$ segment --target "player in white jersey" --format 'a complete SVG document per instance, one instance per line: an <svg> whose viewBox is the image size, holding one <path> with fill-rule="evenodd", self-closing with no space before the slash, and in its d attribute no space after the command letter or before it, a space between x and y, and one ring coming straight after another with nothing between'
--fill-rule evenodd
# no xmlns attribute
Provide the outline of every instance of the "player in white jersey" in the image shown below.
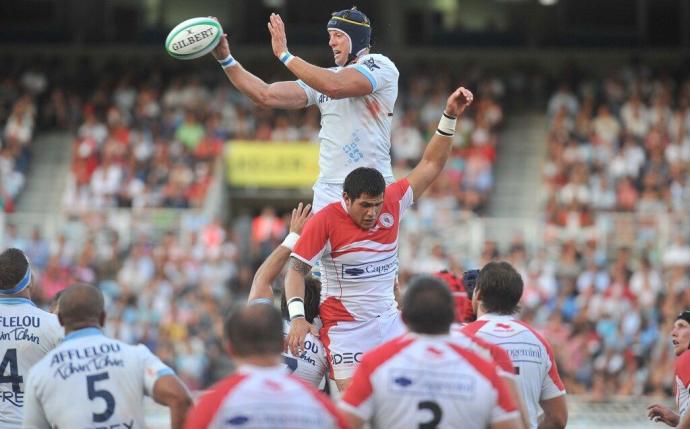
<svg viewBox="0 0 690 429"><path fill-rule="evenodd" d="M315 104L321 112L319 177L314 187L313 211L317 212L330 203L340 199L344 180L348 173L358 167L371 167L380 170L388 184L394 181L390 156L392 115L397 97L399 72L393 62L384 55L370 53L371 26L368 18L359 10L354 8L334 13L328 21L329 44L334 56L336 68L321 68L289 53L283 20L278 14L272 14L268 24L274 53L299 80L268 84L245 69L231 56L226 34L212 53L223 67L228 78L237 89L261 106L285 109L301 109Z"/></svg>
<svg viewBox="0 0 690 429"><path fill-rule="evenodd" d="M400 320L394 294L394 286L397 268L398 235L401 216L440 174L449 156L456 119L472 101L473 94L461 86L449 96L438 130L427 146L420 162L407 177L387 186L381 172L371 168L360 167L346 176L341 201L330 204L315 215L307 224L292 254L291 263L286 276L286 293L291 322L288 344L293 353L299 353L304 344L305 336L313 328L304 318L304 278L315 263L321 259L321 297L320 316L323 326L319 333L331 365L330 375L341 391L346 387L364 352L404 332L404 326Z"/></svg>
<svg viewBox="0 0 690 429"><path fill-rule="evenodd" d="M498 368L481 349L470 343L462 345L448 333L456 310L449 290L441 280L427 276L415 278L408 286L403 299L402 315L410 332L376 348L365 355L342 399L340 405L352 427L358 429L368 422L372 428L406 428L410 427L433 428L504 429L521 427L518 411L498 373Z"/></svg>
<svg viewBox="0 0 690 429"><path fill-rule="evenodd" d="M650 405L648 408L648 416L652 421L665 423L670 426L685 429L690 429L690 414L688 410L690 402L690 310L685 310L679 314L675 321L671 335L674 352L676 356L675 375L676 387L675 385L677 413L667 407L657 404Z"/></svg>
<svg viewBox="0 0 690 429"><path fill-rule="evenodd" d="M31 300L32 273L30 262L20 249L10 248L0 254L0 428L14 429L21 428L26 378L30 368L52 349L57 346L63 336L63 331L56 316L37 308Z"/></svg>
<svg viewBox="0 0 690 429"><path fill-rule="evenodd" d="M281 245L274 250L256 271L248 298L248 305L260 303L273 304L273 292L271 286L285 265L304 225L309 217L311 205L299 203L298 207L292 211L290 226L290 232ZM296 376L318 388L325 385L325 376L328 366L324 348L319 338L309 333L305 339L304 351L299 355L294 355L288 350L282 353L285 366ZM310 275L305 281L305 317L308 322L314 324L319 312L320 281ZM289 314L285 297L284 288L282 288L281 307L283 318L283 333L286 338L289 329Z"/></svg>
<svg viewBox="0 0 690 429"><path fill-rule="evenodd" d="M548 341L535 330L515 317L523 290L523 281L518 272L508 262L490 262L480 270L473 296L473 307L478 317L476 321L466 326L463 330L500 346L508 352L514 364L517 376L517 381L529 415L530 429L564 428L567 422L567 409L565 397L565 389L559 375L551 346ZM540 406L544 415L539 419Z"/></svg>
<svg viewBox="0 0 690 429"><path fill-rule="evenodd" d="M240 427L246 429L302 429L306 428L341 429L347 427L341 415L328 397L286 370L282 364L281 352L283 348L282 319L279 312L272 305L256 304L234 311L224 323L229 353L238 366L237 371L214 386L200 398L196 406L189 412L184 429L217 429L231 427Z"/></svg>
<svg viewBox="0 0 690 429"><path fill-rule="evenodd" d="M143 345L133 346L105 336L101 330L105 321L104 301L102 293L95 287L83 283L67 288L60 299L58 317L66 332L63 342L39 361L30 371L26 387L23 428L30 429L72 428L115 428L144 429L144 395L152 396L155 401L171 408L171 428L181 429L187 409L191 404L191 397L185 387L169 367L164 364Z"/></svg>

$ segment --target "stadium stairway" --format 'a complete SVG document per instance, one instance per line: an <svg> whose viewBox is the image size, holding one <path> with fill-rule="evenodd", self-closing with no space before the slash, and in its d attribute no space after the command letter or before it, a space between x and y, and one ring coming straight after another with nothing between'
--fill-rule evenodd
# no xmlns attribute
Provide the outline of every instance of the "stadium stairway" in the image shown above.
<svg viewBox="0 0 690 429"><path fill-rule="evenodd" d="M487 220L490 226L487 230L487 239L492 239L505 244L517 233L531 235L530 231L541 210L543 191L541 172L546 153L547 119L545 113L524 112L506 115L506 124L499 138L498 157L495 167L495 184L488 206Z"/></svg>
<svg viewBox="0 0 690 429"><path fill-rule="evenodd" d="M67 132L52 132L43 134L38 134L32 144L32 156L25 186L18 200L15 212L8 216L8 220L16 225L21 235L28 236L33 226L37 225L42 227L44 237L52 237L57 231L62 211L62 200L65 190L70 165L72 148L72 135Z"/></svg>

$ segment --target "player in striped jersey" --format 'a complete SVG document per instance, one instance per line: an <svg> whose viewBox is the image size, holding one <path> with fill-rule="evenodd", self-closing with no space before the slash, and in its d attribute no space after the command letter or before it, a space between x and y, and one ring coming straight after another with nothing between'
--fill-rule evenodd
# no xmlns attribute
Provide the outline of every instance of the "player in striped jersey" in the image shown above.
<svg viewBox="0 0 690 429"><path fill-rule="evenodd" d="M394 286L397 269L398 236L401 216L440 174L449 156L456 119L474 99L471 92L461 86L449 96L437 132L427 146L420 162L407 177L387 186L381 172L371 168L357 168L346 177L341 200L325 207L309 221L295 247L286 277L286 292L291 323L288 344L294 354L300 353L303 348L306 335L313 327L304 318L304 278L317 261L321 260L321 291L320 316L323 326L319 333L331 365L330 375L341 391L347 386L363 353L382 343L403 333L406 329L400 319L394 294Z"/></svg>
<svg viewBox="0 0 690 429"><path fill-rule="evenodd" d="M22 424L25 384L30 368L52 349L58 345L63 336L63 331L56 316L37 308L31 300L32 272L30 262L20 249L10 248L0 254L0 427L10 429L20 428Z"/></svg>
<svg viewBox="0 0 690 429"><path fill-rule="evenodd" d="M231 427L240 427L246 429L301 429L306 428L343 429L348 426L328 397L300 379L286 371L282 363L281 352L283 348L282 319L279 312L272 305L256 304L237 310L224 322L229 352L238 366L237 371L211 388L190 412L185 423L185 429L217 429Z"/></svg>
<svg viewBox="0 0 690 429"><path fill-rule="evenodd" d="M690 310L685 310L678 315L675 321L671 333L672 343L676 357L675 378L676 404L678 413L662 405L654 404L648 407L648 417L655 422L663 422L670 426L685 429L690 429L690 414L688 410L690 402Z"/></svg>
<svg viewBox="0 0 690 429"><path fill-rule="evenodd" d="M535 330L515 317L523 289L523 283L519 273L508 262L490 262L482 268L477 279L477 284L473 294L473 307L478 317L476 321L466 326L463 331L500 346L509 353L517 372L517 381L529 415L530 429L563 429L567 422L567 408L565 398L565 389L559 375L551 346L548 341ZM543 417L539 417L540 407L543 411Z"/></svg>
<svg viewBox="0 0 690 429"><path fill-rule="evenodd" d="M408 286L403 299L402 314L410 333L386 343L366 354L356 371L352 383L345 392L340 405L353 428L361 428L367 421L374 428L403 428L408 427L485 429L516 429L522 427L518 411L498 373L496 364L482 356L481 351L471 344L461 345L448 333L454 318L454 304L448 288L438 279L431 277L418 277Z"/></svg>

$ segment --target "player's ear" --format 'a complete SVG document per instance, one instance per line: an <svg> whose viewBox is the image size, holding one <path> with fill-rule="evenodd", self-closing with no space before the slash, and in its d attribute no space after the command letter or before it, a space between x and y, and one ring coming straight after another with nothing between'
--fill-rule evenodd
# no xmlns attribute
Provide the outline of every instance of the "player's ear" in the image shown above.
<svg viewBox="0 0 690 429"><path fill-rule="evenodd" d="M106 314L104 310L99 317L99 323L100 327L104 327L106 318Z"/></svg>
<svg viewBox="0 0 690 429"><path fill-rule="evenodd" d="M59 311L59 309L57 315L59 322L59 324L64 327L65 325L64 321L63 320L62 316Z"/></svg>
<svg viewBox="0 0 690 429"><path fill-rule="evenodd" d="M226 349L230 357L235 357L234 349L233 349L232 345L229 340L228 342L227 340L225 341L226 345Z"/></svg>

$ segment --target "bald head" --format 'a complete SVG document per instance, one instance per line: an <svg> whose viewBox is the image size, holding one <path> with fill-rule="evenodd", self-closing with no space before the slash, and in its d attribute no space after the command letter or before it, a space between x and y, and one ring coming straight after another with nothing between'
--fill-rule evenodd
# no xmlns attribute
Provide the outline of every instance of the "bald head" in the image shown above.
<svg viewBox="0 0 690 429"><path fill-rule="evenodd" d="M58 309L58 315L60 322L65 328L66 332L87 327L99 327L103 326L105 318L103 295L100 290L93 286L86 284L76 284L64 290L59 300Z"/></svg>
<svg viewBox="0 0 690 429"><path fill-rule="evenodd" d="M280 312L270 304L256 304L236 310L225 320L225 333L234 354L240 357L257 356L269 356L274 355L279 356L283 349L283 341L282 318Z"/></svg>

